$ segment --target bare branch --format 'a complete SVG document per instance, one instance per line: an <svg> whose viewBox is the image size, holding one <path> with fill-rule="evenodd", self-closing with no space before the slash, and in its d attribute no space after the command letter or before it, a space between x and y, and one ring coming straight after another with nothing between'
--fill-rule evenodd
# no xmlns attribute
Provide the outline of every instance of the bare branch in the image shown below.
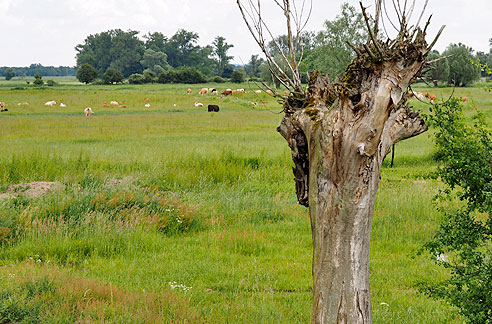
<svg viewBox="0 0 492 324"><path fill-rule="evenodd" d="M436 36L432 42L427 48L427 52L430 52L433 47L439 38L445 27L445 25L442 25L440 29Z"/></svg>
<svg viewBox="0 0 492 324"><path fill-rule="evenodd" d="M351 47L354 51L355 52L359 55L363 55L362 54L357 47L356 47L351 43L349 41L345 41L345 43Z"/></svg>
<svg viewBox="0 0 492 324"><path fill-rule="evenodd" d="M384 0L375 0L375 7L376 5L375 12L375 21L374 30L374 34L378 35L379 33L379 21L381 17L381 2Z"/></svg>
<svg viewBox="0 0 492 324"><path fill-rule="evenodd" d="M366 12L366 8L363 5L361 1L359 2L362 9L362 11L366 24L367 29L371 39L381 59L385 57L384 56L383 53L375 39L370 26L369 19Z"/></svg>
<svg viewBox="0 0 492 324"><path fill-rule="evenodd" d="M421 20L425 12L426 8L428 4L428 0L425 1L425 2L422 10L418 20L417 19L417 24L416 22L415 26L419 26Z"/></svg>
<svg viewBox="0 0 492 324"><path fill-rule="evenodd" d="M428 65L438 62L442 60L444 60L453 56L454 55L446 55L430 61L427 61L426 64Z"/></svg>
<svg viewBox="0 0 492 324"><path fill-rule="evenodd" d="M389 16L386 5L386 1L383 0L382 2L384 11L385 11L385 14L388 20L392 26L396 31L400 31L399 30L392 21L390 17Z"/></svg>

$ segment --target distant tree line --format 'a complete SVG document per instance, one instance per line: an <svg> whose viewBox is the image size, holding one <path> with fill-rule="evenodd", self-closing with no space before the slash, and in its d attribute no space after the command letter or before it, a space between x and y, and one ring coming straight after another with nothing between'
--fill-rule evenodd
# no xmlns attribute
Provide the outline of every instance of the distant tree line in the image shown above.
<svg viewBox="0 0 492 324"><path fill-rule="evenodd" d="M51 66L44 66L40 64L32 64L28 67L0 67L0 74L8 79L10 79L15 76L20 77L33 77L37 73L43 76L76 76L76 70L74 67L62 66L57 67Z"/></svg>
<svg viewBox="0 0 492 324"><path fill-rule="evenodd" d="M77 65L81 82L88 83L99 77L105 83L118 83L124 78L129 78L130 83L144 83L161 81L178 82L198 83L213 77L230 78L235 68L230 62L233 57L228 55L228 50L234 46L227 43L224 37L218 35L212 44L203 47L197 44L199 39L199 34L181 29L169 38L159 32L148 33L139 39L139 31L115 29L96 34L89 35L82 44L75 46ZM122 77L115 75L114 71L121 73ZM115 78L108 76L108 70L112 74Z"/></svg>

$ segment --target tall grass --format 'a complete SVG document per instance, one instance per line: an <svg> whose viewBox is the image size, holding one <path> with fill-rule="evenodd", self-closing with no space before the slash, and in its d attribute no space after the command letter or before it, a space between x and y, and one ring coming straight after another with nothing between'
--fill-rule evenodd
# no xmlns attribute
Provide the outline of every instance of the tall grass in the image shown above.
<svg viewBox="0 0 492 324"><path fill-rule="evenodd" d="M193 95L187 95L185 85L106 86L84 86L68 83L52 89L12 90L4 82L0 86L0 97L9 103L9 113L0 115L0 193L6 191L9 185L37 181L60 181L65 188L37 198L18 197L0 201L0 280L7 283L0 293L0 321L26 321L67 322L77 320L134 323L156 322L176 323L307 323L311 313L311 267L312 245L308 212L296 203L289 148L275 129L281 118L278 105L265 95L248 94L223 100L216 97L196 95L201 85L193 86ZM394 169L385 161L374 215L371 246L371 274L374 323L461 323L456 309L418 294L413 287L417 279L446 277L446 273L415 252L432 233L439 219L432 204L432 197L441 185L432 173L435 166L430 132L397 145ZM467 95L475 100L475 107L491 118L491 98L473 89L457 89L458 95ZM193 101L221 104L221 112L215 115L193 107ZM103 108L101 104L111 100L125 101L128 108ZM44 107L43 102L55 99L65 102L68 108ZM90 118L83 118L81 110L89 105L97 112ZM451 89L438 89L436 95L444 97L451 93ZM151 98L151 108L144 109L144 97ZM416 108L426 110L428 106L412 101ZM254 109L250 102L268 101ZM30 106L15 106L16 102L29 102ZM91 296L87 289L100 292ZM235 85L216 85L220 89Z"/></svg>

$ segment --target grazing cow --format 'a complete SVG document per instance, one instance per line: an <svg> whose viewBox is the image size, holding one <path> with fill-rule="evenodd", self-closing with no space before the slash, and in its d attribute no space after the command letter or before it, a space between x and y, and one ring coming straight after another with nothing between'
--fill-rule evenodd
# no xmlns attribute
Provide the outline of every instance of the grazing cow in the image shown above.
<svg viewBox="0 0 492 324"><path fill-rule="evenodd" d="M21 103L17 103L17 106L21 106L28 105L30 104L27 102L23 102Z"/></svg>
<svg viewBox="0 0 492 324"><path fill-rule="evenodd" d="M102 106L106 108L111 106L109 105L105 102Z"/></svg>
<svg viewBox="0 0 492 324"><path fill-rule="evenodd" d="M192 93L192 89L190 87L189 89L188 87L187 92L188 95Z"/></svg>
<svg viewBox="0 0 492 324"><path fill-rule="evenodd" d="M426 98L430 98L430 95L427 91L424 95Z"/></svg>
<svg viewBox="0 0 492 324"><path fill-rule="evenodd" d="M262 92L262 90L255 90L256 95L257 94L261 94Z"/></svg>
<svg viewBox="0 0 492 324"><path fill-rule="evenodd" d="M218 95L218 91L215 89L214 89L210 92L214 95Z"/></svg>
<svg viewBox="0 0 492 324"><path fill-rule="evenodd" d="M6 107L7 104L4 102L0 102L0 112L7 112L8 110Z"/></svg>
<svg viewBox="0 0 492 324"><path fill-rule="evenodd" d="M203 95L207 93L208 91L208 89L206 88L202 88L199 93L201 95Z"/></svg>
<svg viewBox="0 0 492 324"><path fill-rule="evenodd" d="M119 105L119 108L127 108L127 106L125 105Z"/></svg>
<svg viewBox="0 0 492 324"><path fill-rule="evenodd" d="M420 93L422 92L417 92L415 95L417 99L420 99L418 100L423 101L425 98L424 94Z"/></svg>
<svg viewBox="0 0 492 324"><path fill-rule="evenodd" d="M196 107L203 107L203 104L198 102L195 102L194 105Z"/></svg>
<svg viewBox="0 0 492 324"><path fill-rule="evenodd" d="M284 95L289 95L289 91L285 90L284 93Z"/></svg>
<svg viewBox="0 0 492 324"><path fill-rule="evenodd" d="M233 93L231 89L226 89L223 93L222 91L222 96L226 96L234 94Z"/></svg>
<svg viewBox="0 0 492 324"><path fill-rule="evenodd" d="M50 106L50 107L57 104L57 102L55 101L49 101L44 104L46 106Z"/></svg>
<svg viewBox="0 0 492 324"><path fill-rule="evenodd" d="M274 95L273 91L269 90L268 90L265 92L269 95Z"/></svg>
<svg viewBox="0 0 492 324"><path fill-rule="evenodd" d="M468 99L465 95L463 98L462 96L462 101L466 103L467 101L468 103Z"/></svg>
<svg viewBox="0 0 492 324"><path fill-rule="evenodd" d="M261 101L262 104L266 104L266 101Z"/></svg>
<svg viewBox="0 0 492 324"><path fill-rule="evenodd" d="M1 112L8 112L8 109L6 108L2 108L0 111Z"/></svg>
<svg viewBox="0 0 492 324"><path fill-rule="evenodd" d="M250 104L254 107L255 107L259 104L257 102L253 102Z"/></svg>
<svg viewBox="0 0 492 324"><path fill-rule="evenodd" d="M150 99L147 97L145 97L144 100L146 102L150 102Z"/></svg>
<svg viewBox="0 0 492 324"><path fill-rule="evenodd" d="M150 107L150 103L148 103L144 105L147 109L148 108Z"/></svg>
<svg viewBox="0 0 492 324"><path fill-rule="evenodd" d="M220 109L218 105L208 105L208 112L219 112Z"/></svg>
<svg viewBox="0 0 492 324"><path fill-rule="evenodd" d="M89 107L85 108L84 111L85 117L90 117L93 112L91 108Z"/></svg>
<svg viewBox="0 0 492 324"><path fill-rule="evenodd" d="M60 107L65 108L63 107L67 107L66 104L62 103L60 103Z"/></svg>
<svg viewBox="0 0 492 324"><path fill-rule="evenodd" d="M415 94L411 91L409 91L408 94L408 98L412 98L414 95Z"/></svg>
<svg viewBox="0 0 492 324"><path fill-rule="evenodd" d="M118 106L120 104L116 101L110 101L110 104L116 106Z"/></svg>
<svg viewBox="0 0 492 324"><path fill-rule="evenodd" d="M429 97L430 100L431 98L431 102L434 103L434 102L437 98L437 96L433 94L432 93Z"/></svg>

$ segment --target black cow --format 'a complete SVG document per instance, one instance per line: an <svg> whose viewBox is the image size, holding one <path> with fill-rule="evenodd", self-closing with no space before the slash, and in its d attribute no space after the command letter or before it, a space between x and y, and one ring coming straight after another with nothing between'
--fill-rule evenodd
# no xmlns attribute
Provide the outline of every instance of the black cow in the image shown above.
<svg viewBox="0 0 492 324"><path fill-rule="evenodd" d="M1 110L0 111L1 112L7 112L8 110L9 109L5 108Z"/></svg>
<svg viewBox="0 0 492 324"><path fill-rule="evenodd" d="M208 105L208 112L219 112L220 109L218 105Z"/></svg>

